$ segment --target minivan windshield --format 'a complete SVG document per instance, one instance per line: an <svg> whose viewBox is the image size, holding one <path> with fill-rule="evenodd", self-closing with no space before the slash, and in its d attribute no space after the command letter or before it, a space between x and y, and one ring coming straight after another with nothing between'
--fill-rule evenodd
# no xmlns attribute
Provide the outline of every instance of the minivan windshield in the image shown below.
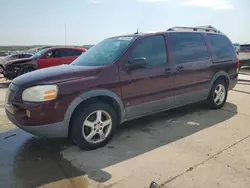
<svg viewBox="0 0 250 188"><path fill-rule="evenodd" d="M135 37L129 37L125 36L127 37L117 37L105 39L94 46L84 53L71 63L71 65L88 66L99 66L109 64L111 64L118 59L121 55L135 39Z"/></svg>

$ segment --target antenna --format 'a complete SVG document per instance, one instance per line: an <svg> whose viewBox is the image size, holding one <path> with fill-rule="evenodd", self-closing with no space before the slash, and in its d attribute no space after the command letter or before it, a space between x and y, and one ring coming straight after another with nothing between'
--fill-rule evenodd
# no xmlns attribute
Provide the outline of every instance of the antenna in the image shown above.
<svg viewBox="0 0 250 188"><path fill-rule="evenodd" d="M66 47L66 43L67 37L66 38L67 34L67 32L66 34L67 30L67 26L65 22L64 29L64 35L65 45Z"/></svg>
<svg viewBox="0 0 250 188"><path fill-rule="evenodd" d="M136 33L133 34L139 34L139 29L138 27Z"/></svg>

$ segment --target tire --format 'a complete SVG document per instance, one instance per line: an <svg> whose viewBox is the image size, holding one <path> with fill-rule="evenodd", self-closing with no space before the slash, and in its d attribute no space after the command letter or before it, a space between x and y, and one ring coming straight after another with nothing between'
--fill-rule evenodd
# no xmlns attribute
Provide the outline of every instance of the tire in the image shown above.
<svg viewBox="0 0 250 188"><path fill-rule="evenodd" d="M118 120L117 115L112 107L107 104L98 101L91 104L86 104L77 109L72 118L73 118L71 122L70 129L70 135L72 140L76 145L82 149L87 150L91 150L99 148L105 146L112 138L115 133L118 124ZM109 125L107 122L108 118L110 121ZM98 117L102 117L102 119L100 122L100 118L96 118ZM100 111L102 115L100 116ZM102 134L103 140L101 137Z"/></svg>
<svg viewBox="0 0 250 188"><path fill-rule="evenodd" d="M1 64L0 67L0 74L3 74L4 68Z"/></svg>
<svg viewBox="0 0 250 188"><path fill-rule="evenodd" d="M207 104L209 108L214 109L219 109L223 107L227 99L228 91L228 86L226 82L224 80L220 79L216 81L215 82L212 87L210 91L209 95L206 101ZM222 91L223 89L224 91L224 92ZM215 97L219 96L218 97L218 98Z"/></svg>

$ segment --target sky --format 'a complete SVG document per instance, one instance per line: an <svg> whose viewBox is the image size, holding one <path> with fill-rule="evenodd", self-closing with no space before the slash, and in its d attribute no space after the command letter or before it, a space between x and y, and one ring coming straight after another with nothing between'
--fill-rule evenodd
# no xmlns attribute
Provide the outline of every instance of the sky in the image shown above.
<svg viewBox="0 0 250 188"><path fill-rule="evenodd" d="M138 27L140 32L150 32L163 31L174 26L188 26L211 25L228 35L232 42L246 43L250 43L250 24L246 24L250 16L250 0L0 0L0 45L34 45L38 44L47 45L72 45L95 44L105 38L123 34L135 33Z"/></svg>

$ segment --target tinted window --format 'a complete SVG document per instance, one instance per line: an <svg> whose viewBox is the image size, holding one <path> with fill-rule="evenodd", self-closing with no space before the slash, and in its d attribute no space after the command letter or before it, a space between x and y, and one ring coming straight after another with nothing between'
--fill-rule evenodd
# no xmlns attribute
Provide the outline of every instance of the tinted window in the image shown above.
<svg viewBox="0 0 250 188"><path fill-rule="evenodd" d="M61 57L64 57L77 56L81 55L82 52L78 50L72 49L61 49Z"/></svg>
<svg viewBox="0 0 250 188"><path fill-rule="evenodd" d="M140 42L133 51L131 55L131 59L141 57L145 57L148 65L154 65L165 64L166 62L166 50L165 41L163 36L152 36L146 38L141 41Z"/></svg>
<svg viewBox="0 0 250 188"><path fill-rule="evenodd" d="M19 57L19 55L17 54L13 55L10 55L6 57L7 62L8 61L16 59L20 58Z"/></svg>
<svg viewBox="0 0 250 188"><path fill-rule="evenodd" d="M230 42L226 37L222 35L208 34L207 36L210 43L215 51L217 57L223 57L232 56L234 52L234 48L233 50L231 43L230 45Z"/></svg>
<svg viewBox="0 0 250 188"><path fill-rule="evenodd" d="M13 56L12 54L11 59L18 59L20 55L18 54L14 55Z"/></svg>
<svg viewBox="0 0 250 188"><path fill-rule="evenodd" d="M80 56L83 52L79 50L74 50L73 55L76 56Z"/></svg>
<svg viewBox="0 0 250 188"><path fill-rule="evenodd" d="M67 57L74 56L74 50L72 49L61 49L60 52L60 57Z"/></svg>
<svg viewBox="0 0 250 188"><path fill-rule="evenodd" d="M32 56L31 54L23 54L23 58L28 58Z"/></svg>
<svg viewBox="0 0 250 188"><path fill-rule="evenodd" d="M19 59L23 58L23 54L19 54L17 58Z"/></svg>
<svg viewBox="0 0 250 188"><path fill-rule="evenodd" d="M173 48L173 53L175 61L176 64L187 63L189 62L201 60L209 57L209 54L206 46L201 34L197 33L171 33L170 35L171 41Z"/></svg>
<svg viewBox="0 0 250 188"><path fill-rule="evenodd" d="M45 57L48 58L57 58L62 57L62 54L60 49L54 49L56 50L52 50L46 53Z"/></svg>
<svg viewBox="0 0 250 188"><path fill-rule="evenodd" d="M65 57L76 56L75 54L75 50L73 49L57 49L53 50L49 52L48 52L46 56L52 58L58 58Z"/></svg>

